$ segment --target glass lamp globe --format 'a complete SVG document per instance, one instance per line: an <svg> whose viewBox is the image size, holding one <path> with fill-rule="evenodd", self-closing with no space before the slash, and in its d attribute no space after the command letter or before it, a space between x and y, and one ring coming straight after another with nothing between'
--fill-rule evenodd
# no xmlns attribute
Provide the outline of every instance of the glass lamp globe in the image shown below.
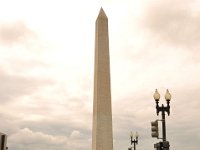
<svg viewBox="0 0 200 150"><path fill-rule="evenodd" d="M168 89L166 90L165 99L168 101L172 100L171 99L171 94L170 94Z"/></svg>
<svg viewBox="0 0 200 150"><path fill-rule="evenodd" d="M156 88L154 95L153 96L155 100L159 100L160 98L160 94L159 94L157 89Z"/></svg>
<svg viewBox="0 0 200 150"><path fill-rule="evenodd" d="M133 134L131 130L130 135L130 137L133 138Z"/></svg>
<svg viewBox="0 0 200 150"><path fill-rule="evenodd" d="M136 132L135 137L138 138L139 136L138 132Z"/></svg>

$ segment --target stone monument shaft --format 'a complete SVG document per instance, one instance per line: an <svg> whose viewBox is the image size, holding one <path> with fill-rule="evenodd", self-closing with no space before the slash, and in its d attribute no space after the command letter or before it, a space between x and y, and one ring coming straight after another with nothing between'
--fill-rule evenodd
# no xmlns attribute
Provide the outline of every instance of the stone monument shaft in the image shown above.
<svg viewBox="0 0 200 150"><path fill-rule="evenodd" d="M94 79L94 91L93 112L93 121L92 146L92 150L113 150L113 144L112 123L112 114L111 97L110 76L110 70L109 51L109 47L108 26L108 19L102 7L97 18L96 23L95 47L95 58Z"/></svg>

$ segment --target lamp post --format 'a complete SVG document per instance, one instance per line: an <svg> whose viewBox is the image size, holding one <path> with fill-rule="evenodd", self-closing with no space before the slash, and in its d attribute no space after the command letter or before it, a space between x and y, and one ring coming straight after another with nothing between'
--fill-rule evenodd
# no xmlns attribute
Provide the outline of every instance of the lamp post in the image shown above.
<svg viewBox="0 0 200 150"><path fill-rule="evenodd" d="M167 103L167 106L164 106L163 103L160 107L159 104L160 94L159 94L157 89L156 89L154 94L153 96L155 100L156 104L156 111L158 116L160 111L161 112L162 118L162 126L163 142L167 141L166 140L166 131L165 116L165 111L168 115L169 116L170 114L170 104L169 106L171 98L171 94L169 93L168 89L166 90L165 99Z"/></svg>
<svg viewBox="0 0 200 150"><path fill-rule="evenodd" d="M139 136L137 132L136 131L135 138L134 140L133 137L133 133L131 131L130 135L131 141L131 146L133 143L134 147L133 145L134 149L135 150L136 150L136 144L138 144L138 138ZM129 149L131 149L130 147Z"/></svg>

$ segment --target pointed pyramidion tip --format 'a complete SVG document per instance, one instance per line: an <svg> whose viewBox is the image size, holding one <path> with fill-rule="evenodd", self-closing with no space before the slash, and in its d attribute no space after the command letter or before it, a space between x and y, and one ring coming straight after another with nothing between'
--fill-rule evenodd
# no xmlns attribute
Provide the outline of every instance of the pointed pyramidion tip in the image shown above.
<svg viewBox="0 0 200 150"><path fill-rule="evenodd" d="M107 18L107 17L102 7L101 8L99 12L98 19L100 17Z"/></svg>

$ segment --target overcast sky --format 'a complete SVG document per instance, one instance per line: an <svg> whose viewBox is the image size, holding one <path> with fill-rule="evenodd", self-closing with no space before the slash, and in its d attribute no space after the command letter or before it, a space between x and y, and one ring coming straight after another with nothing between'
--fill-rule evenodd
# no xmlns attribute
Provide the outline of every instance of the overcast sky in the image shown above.
<svg viewBox="0 0 200 150"><path fill-rule="evenodd" d="M164 95L168 88L172 96L170 117L166 116L167 124L167 138L173 150L198 150L200 146L200 99L200 29L200 1L195 0L96 0L7 0L0 2L0 125L0 132L8 134L8 145L10 150L92 150L92 123L94 56L95 21L102 6L108 17L109 21L110 52L113 124L114 150L122 150L130 147L130 131L138 131L140 136L137 150L153 150L153 145L160 140L151 138L151 129L150 122L162 117L156 115L155 104L153 96L156 87L161 95L160 103L165 104Z"/></svg>

